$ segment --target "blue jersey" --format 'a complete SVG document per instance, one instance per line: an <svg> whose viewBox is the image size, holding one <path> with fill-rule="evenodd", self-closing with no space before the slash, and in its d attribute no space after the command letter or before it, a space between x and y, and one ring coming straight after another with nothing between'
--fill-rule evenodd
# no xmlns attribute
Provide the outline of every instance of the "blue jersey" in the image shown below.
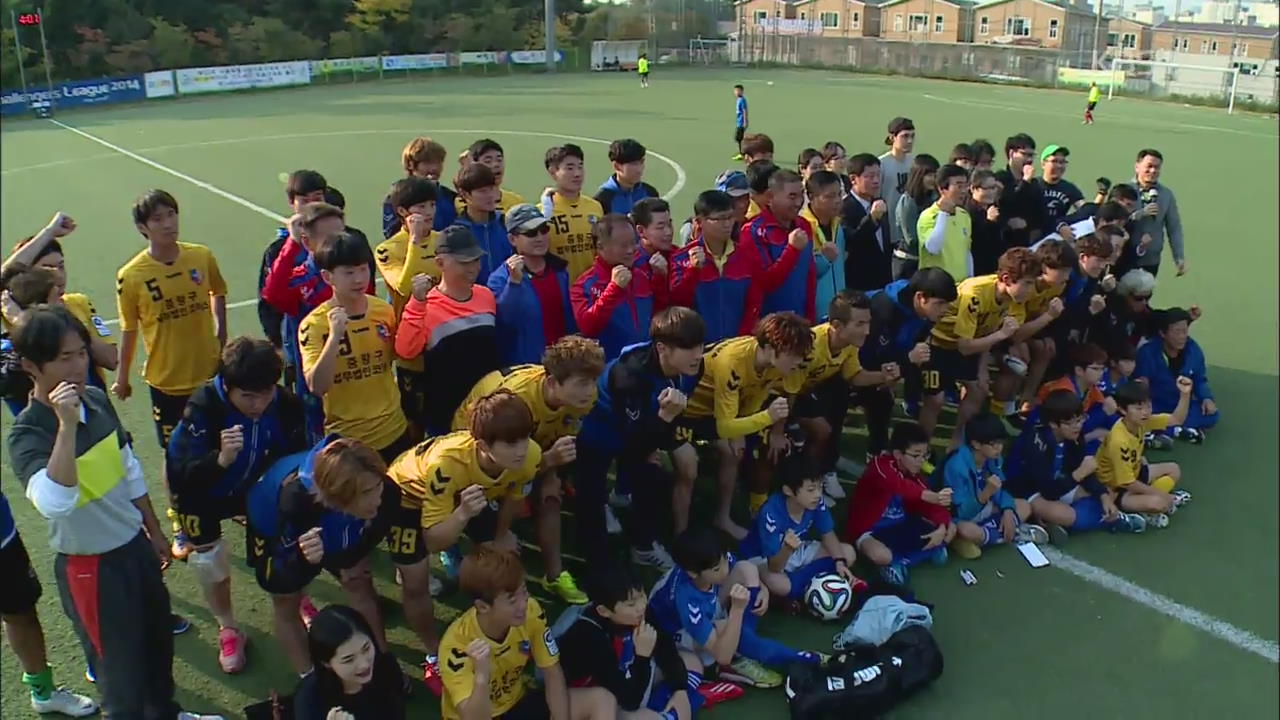
<svg viewBox="0 0 1280 720"><path fill-rule="evenodd" d="M747 101L745 96L739 96L736 100L735 108L736 126L742 128L747 127Z"/></svg>
<svg viewBox="0 0 1280 720"><path fill-rule="evenodd" d="M761 508L754 523L740 546L740 553L747 558L757 557L770 558L775 556L781 551L786 531L791 530L803 540L812 528L819 537L834 530L834 521L823 499L814 510L805 510L798 521L793 518L788 509L786 496L781 493L774 493Z"/></svg>
<svg viewBox="0 0 1280 720"><path fill-rule="evenodd" d="M677 566L662 577L651 593L649 609L658 629L674 636L683 631L696 643L701 646L705 645L714 629L714 622L720 615L719 586L713 586L705 591L698 589L689 574Z"/></svg>

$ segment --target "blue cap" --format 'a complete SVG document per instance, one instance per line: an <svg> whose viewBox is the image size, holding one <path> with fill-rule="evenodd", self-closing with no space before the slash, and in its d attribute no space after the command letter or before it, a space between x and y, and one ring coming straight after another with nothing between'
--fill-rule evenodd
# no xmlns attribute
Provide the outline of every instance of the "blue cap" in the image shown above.
<svg viewBox="0 0 1280 720"><path fill-rule="evenodd" d="M742 171L734 170L727 170L719 175L716 180L716 189L726 193L733 197L740 197L750 193L749 184L746 175Z"/></svg>

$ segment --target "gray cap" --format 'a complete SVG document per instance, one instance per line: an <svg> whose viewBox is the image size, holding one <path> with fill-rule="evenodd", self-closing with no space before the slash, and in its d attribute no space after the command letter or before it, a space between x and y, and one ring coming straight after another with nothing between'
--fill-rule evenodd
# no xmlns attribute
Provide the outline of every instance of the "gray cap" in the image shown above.
<svg viewBox="0 0 1280 720"><path fill-rule="evenodd" d="M523 203L512 207L506 213L505 220L508 233L531 230L547 223L547 219L538 208L531 204Z"/></svg>
<svg viewBox="0 0 1280 720"><path fill-rule="evenodd" d="M435 251L437 255L447 255L464 262L478 259L486 254L470 229L462 225L453 225L446 228L441 232Z"/></svg>

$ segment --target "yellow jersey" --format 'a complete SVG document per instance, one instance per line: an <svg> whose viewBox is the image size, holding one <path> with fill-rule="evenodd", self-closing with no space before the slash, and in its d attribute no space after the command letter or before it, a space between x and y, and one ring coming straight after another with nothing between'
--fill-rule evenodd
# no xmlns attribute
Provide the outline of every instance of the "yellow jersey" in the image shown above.
<svg viewBox="0 0 1280 720"><path fill-rule="evenodd" d="M509 390L523 400L530 410L534 421L533 439L545 452L561 437L577 435L583 418L595 405L596 393L593 388L591 404L582 409L565 406L553 409L546 403L543 392L547 371L542 365L527 364L510 367L492 372L480 379L460 405L452 421L452 430L467 430L471 405L478 400L500 389Z"/></svg>
<svg viewBox="0 0 1280 720"><path fill-rule="evenodd" d="M227 287L213 254L205 246L180 242L178 256L172 263L161 263L143 249L117 272L117 302L121 328L125 332L140 331L147 356L141 375L148 385L170 395L185 395L191 393L216 373L221 349L215 330L211 307L212 298L226 296Z"/></svg>
<svg viewBox="0 0 1280 720"><path fill-rule="evenodd" d="M396 319L391 305L377 297L366 295L367 307L364 315L350 317L340 347L334 371L334 384L323 397L326 432L357 439L379 451L396 441L406 430L407 422L401 407L399 389L390 368L395 355L394 346ZM331 298L306 315L299 328L298 340L303 372L308 374L318 362L330 334L328 313L337 303Z"/></svg>
<svg viewBox="0 0 1280 720"><path fill-rule="evenodd" d="M1065 292L1066 283L1059 285L1052 285L1037 279L1036 285L1026 301L1022 305L1022 312L1026 321L1032 320L1043 314L1047 309L1049 304L1053 298L1061 296Z"/></svg>
<svg viewBox="0 0 1280 720"><path fill-rule="evenodd" d="M504 188L501 191L501 197L496 208L498 212L503 213L515 206L526 202L524 198L519 194ZM466 205L460 193L455 199L455 209L458 215L462 215L465 211Z"/></svg>
<svg viewBox="0 0 1280 720"><path fill-rule="evenodd" d="M86 295L75 293L63 294L62 301L67 310L81 322L93 337L112 345L116 344L110 328L99 315L96 309ZM106 374L102 368L94 366L93 370L96 374L103 387L106 387Z"/></svg>
<svg viewBox="0 0 1280 720"><path fill-rule="evenodd" d="M550 252L565 260L568 265L569 280L571 284L593 264L595 255L592 237L592 227L605 214L600 204L592 198L582 195L572 200L565 199L557 192L552 191L543 197L542 212L550 221Z"/></svg>
<svg viewBox="0 0 1280 720"><path fill-rule="evenodd" d="M1112 489L1123 488L1138 480L1141 471L1144 448L1144 437L1147 432L1166 429L1169 425L1173 416L1166 414L1154 414L1143 423L1140 430L1136 435L1128 429L1122 419L1117 420L1104 439L1097 454L1097 476L1100 482Z"/></svg>
<svg viewBox="0 0 1280 720"><path fill-rule="evenodd" d="M942 318L932 329L932 345L947 349L957 349L959 338L976 339L990 334L999 329L1006 315L1015 317L1019 322L1024 319L1025 307L1000 296L997 289L997 274L968 278L958 285L958 298L950 306Z"/></svg>
<svg viewBox="0 0 1280 720"><path fill-rule="evenodd" d="M492 716L499 717L511 710L526 695L525 673L530 657L539 668L547 668L558 664L559 649L548 627L545 612L532 596L528 600L524 623L511 628L501 642L488 637L479 626L475 607L468 609L447 628L440 642L439 661L443 692L441 706L442 720L461 720L458 705L471 697L474 686L474 674L472 662L465 649L476 639L486 639L490 646L490 698Z"/></svg>
<svg viewBox="0 0 1280 720"><path fill-rule="evenodd" d="M400 318L412 292L412 278L417 274L427 274L439 282L441 274L439 267L435 260L435 249L440 234L432 230L425 245L415 245L411 242L407 231L402 229L394 235L377 246L374 253L376 265L384 281L396 318ZM420 355L410 360L396 357L395 364L406 369L419 372L424 371L424 361ZM410 245L414 251L410 255Z"/></svg>
<svg viewBox="0 0 1280 720"><path fill-rule="evenodd" d="M388 476L401 487L402 506L411 510L421 510L421 528L429 528L446 519L456 509L459 493L473 484L482 488L493 509L497 509L503 499L521 499L529 494L542 454L536 443L530 438L525 464L517 470L503 470L498 477L491 477L480 467L476 439L466 430L425 440L399 456L388 469Z"/></svg>
<svg viewBox="0 0 1280 720"><path fill-rule="evenodd" d="M839 372L846 383L850 383L862 370L859 357L859 346L849 345L833 355L830 346L832 331L831 323L824 323L813 327L814 343L813 348L804 360L800 370L804 375L803 391L810 391Z"/></svg>
<svg viewBox="0 0 1280 720"><path fill-rule="evenodd" d="M763 407L771 394L794 394L800 391L806 378L803 370L784 376L772 366L759 373L755 368L755 355L759 344L752 335L725 340L712 346L704 357L704 372L689 401L686 411L690 417L715 417L718 436L727 439L742 437L769 427L772 422Z"/></svg>

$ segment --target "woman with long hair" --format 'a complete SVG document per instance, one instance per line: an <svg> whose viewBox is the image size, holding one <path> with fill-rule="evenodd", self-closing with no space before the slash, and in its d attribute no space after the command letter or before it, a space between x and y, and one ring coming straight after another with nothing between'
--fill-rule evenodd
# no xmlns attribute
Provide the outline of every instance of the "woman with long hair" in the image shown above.
<svg viewBox="0 0 1280 720"><path fill-rule="evenodd" d="M824 169L824 162L821 153L817 150L813 148L806 148L799 155L797 166L797 171L801 176L803 180L807 180L811 173Z"/></svg>
<svg viewBox="0 0 1280 720"><path fill-rule="evenodd" d="M342 605L332 605L319 612L311 623L308 634L308 645L314 666L312 672L302 679L294 695L295 720L403 720L405 716L405 694L402 674L394 658L388 653L379 653L371 628L361 613Z"/></svg>
<svg viewBox="0 0 1280 720"><path fill-rule="evenodd" d="M936 158L928 154L919 154L913 161L903 193L899 199L894 217L899 226L902 243L894 252L893 267L894 277L898 279L909 278L914 274L918 266L919 250L919 239L917 233L917 223L920 213L937 200L936 175L940 165Z"/></svg>

